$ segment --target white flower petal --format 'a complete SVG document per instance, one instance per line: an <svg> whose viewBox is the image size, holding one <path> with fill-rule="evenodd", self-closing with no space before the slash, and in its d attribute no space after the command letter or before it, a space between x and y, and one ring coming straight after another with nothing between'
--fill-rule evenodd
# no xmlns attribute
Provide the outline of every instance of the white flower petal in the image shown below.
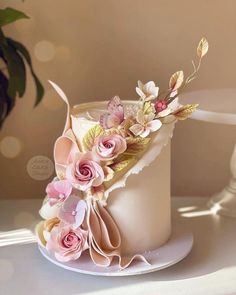
<svg viewBox="0 0 236 295"><path fill-rule="evenodd" d="M154 87L152 91L153 96L156 98L158 95L159 91L159 87Z"/></svg>
<svg viewBox="0 0 236 295"><path fill-rule="evenodd" d="M162 123L161 121L156 119L157 120L154 120L152 121L147 124L148 130L149 128L151 132L154 132L161 128L162 124Z"/></svg>
<svg viewBox="0 0 236 295"><path fill-rule="evenodd" d="M137 84L138 82L138 88L143 89L144 83L143 85L142 81L138 80Z"/></svg>
<svg viewBox="0 0 236 295"><path fill-rule="evenodd" d="M177 96L168 106L172 111L174 111L178 109L181 105L179 104L179 100Z"/></svg>
<svg viewBox="0 0 236 295"><path fill-rule="evenodd" d="M145 94L143 92L140 88L136 87L136 91L138 95L142 98L145 98Z"/></svg>
<svg viewBox="0 0 236 295"><path fill-rule="evenodd" d="M134 125L129 128L129 129L133 134L137 136L141 134L144 130L144 127L140 124L134 124Z"/></svg>
<svg viewBox="0 0 236 295"><path fill-rule="evenodd" d="M42 218L47 220L48 219L54 218L58 216L58 213L61 205L60 203L54 204L56 205L51 206L47 200L42 206L40 210L39 209L39 213Z"/></svg>
<svg viewBox="0 0 236 295"><path fill-rule="evenodd" d="M150 93L151 93L151 89L155 88L155 84L154 81L151 81L147 82L144 86L145 92Z"/></svg>
<svg viewBox="0 0 236 295"><path fill-rule="evenodd" d="M150 128L145 128L144 130L140 135L140 137L144 138L147 137L150 133Z"/></svg>
<svg viewBox="0 0 236 295"><path fill-rule="evenodd" d="M162 111L157 114L157 118L161 118L166 116L170 114L172 111L170 108L166 108L166 109Z"/></svg>

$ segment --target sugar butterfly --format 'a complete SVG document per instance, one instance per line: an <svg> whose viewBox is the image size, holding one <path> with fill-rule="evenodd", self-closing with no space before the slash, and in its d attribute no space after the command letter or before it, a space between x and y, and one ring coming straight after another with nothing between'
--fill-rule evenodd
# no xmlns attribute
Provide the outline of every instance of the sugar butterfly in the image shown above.
<svg viewBox="0 0 236 295"><path fill-rule="evenodd" d="M120 96L114 96L109 102L107 108L107 112L104 114L100 116L100 124L103 128L108 129L115 127L116 127L121 124L124 120L124 108L119 97Z"/></svg>

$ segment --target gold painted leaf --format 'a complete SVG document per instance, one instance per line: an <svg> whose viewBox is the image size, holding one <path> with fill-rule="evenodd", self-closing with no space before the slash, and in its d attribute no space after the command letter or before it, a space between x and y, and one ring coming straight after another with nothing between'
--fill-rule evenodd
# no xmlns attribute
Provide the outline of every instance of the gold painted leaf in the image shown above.
<svg viewBox="0 0 236 295"><path fill-rule="evenodd" d="M172 75L170 79L169 84L170 89L175 90L179 89L181 86L184 80L184 76L183 71L178 71Z"/></svg>
<svg viewBox="0 0 236 295"><path fill-rule="evenodd" d="M133 162L135 161L135 157L134 157L130 155L126 155L124 154L115 159L113 164L110 165L110 167L115 173L120 171L127 167L129 165Z"/></svg>
<svg viewBox="0 0 236 295"><path fill-rule="evenodd" d="M144 105L143 110L144 114L155 113L155 109L153 103L152 104L149 100L148 102L145 102Z"/></svg>
<svg viewBox="0 0 236 295"><path fill-rule="evenodd" d="M140 152L144 151L148 144L149 144L150 140L150 138L132 137L128 137L126 140L127 144L127 148L125 152L125 154L130 155L135 155Z"/></svg>
<svg viewBox="0 0 236 295"><path fill-rule="evenodd" d="M208 41L207 42L206 38L202 38L199 43L199 44L197 48L197 55L201 58L207 54L209 46Z"/></svg>
<svg viewBox="0 0 236 295"><path fill-rule="evenodd" d="M94 144L95 139L101 135L105 134L104 133L104 129L98 124L96 125L90 129L89 130L86 134L83 139L83 144L85 148L87 151L91 150Z"/></svg>
<svg viewBox="0 0 236 295"><path fill-rule="evenodd" d="M185 105L181 107L176 111L172 114L179 120L184 120L186 119L195 111L198 106L198 104L188 104L186 105Z"/></svg>

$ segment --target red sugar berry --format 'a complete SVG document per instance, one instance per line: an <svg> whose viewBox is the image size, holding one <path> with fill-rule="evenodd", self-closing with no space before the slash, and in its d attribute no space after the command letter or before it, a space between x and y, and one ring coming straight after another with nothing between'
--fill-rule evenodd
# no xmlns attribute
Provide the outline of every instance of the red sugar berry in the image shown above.
<svg viewBox="0 0 236 295"><path fill-rule="evenodd" d="M155 109L157 113L158 113L166 109L167 108L167 104L166 101L162 100L158 101L155 103Z"/></svg>

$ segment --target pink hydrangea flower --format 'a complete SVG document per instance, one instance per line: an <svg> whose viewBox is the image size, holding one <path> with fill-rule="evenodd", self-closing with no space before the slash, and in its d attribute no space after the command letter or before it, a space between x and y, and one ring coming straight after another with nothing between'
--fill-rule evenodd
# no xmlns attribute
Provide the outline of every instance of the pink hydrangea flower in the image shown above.
<svg viewBox="0 0 236 295"><path fill-rule="evenodd" d="M117 157L117 156L125 151L127 147L126 140L121 136L117 134L113 134L109 135L106 135L98 137L93 148L93 153L97 156L99 160L104 161L111 160Z"/></svg>
<svg viewBox="0 0 236 295"><path fill-rule="evenodd" d="M49 204L52 206L59 202L61 202L65 200L70 195L72 191L72 187L71 183L67 180L55 180L48 184L46 188L46 192L49 200Z"/></svg>
<svg viewBox="0 0 236 295"><path fill-rule="evenodd" d="M96 161L91 151L84 154L80 153L76 153L73 163L68 166L66 172L66 176L67 178L72 184L75 188L80 190L85 191L91 187L95 187L99 186L103 183L104 179L104 172L101 166Z"/></svg>
<svg viewBox="0 0 236 295"><path fill-rule="evenodd" d="M73 260L77 260L81 256L82 252L88 248L87 238L88 236L88 232L80 228L74 229L69 225L61 223L58 225L53 227L50 236L49 240L47 241L46 248L50 253L54 254L56 259L62 262L67 262Z"/></svg>
<svg viewBox="0 0 236 295"><path fill-rule="evenodd" d="M137 119L136 117L137 123L130 127L130 131L136 136L139 136L143 138L147 137L151 132L154 132L161 128L162 124L160 120L156 119L154 119L156 114L152 113L145 115L142 110L139 110L137 114Z"/></svg>
<svg viewBox="0 0 236 295"><path fill-rule="evenodd" d="M79 197L75 195L70 195L64 202L60 208L58 215L59 219L63 221L65 223L70 224L74 227L72 228L77 228L82 224L84 220L87 207L86 202Z"/></svg>

